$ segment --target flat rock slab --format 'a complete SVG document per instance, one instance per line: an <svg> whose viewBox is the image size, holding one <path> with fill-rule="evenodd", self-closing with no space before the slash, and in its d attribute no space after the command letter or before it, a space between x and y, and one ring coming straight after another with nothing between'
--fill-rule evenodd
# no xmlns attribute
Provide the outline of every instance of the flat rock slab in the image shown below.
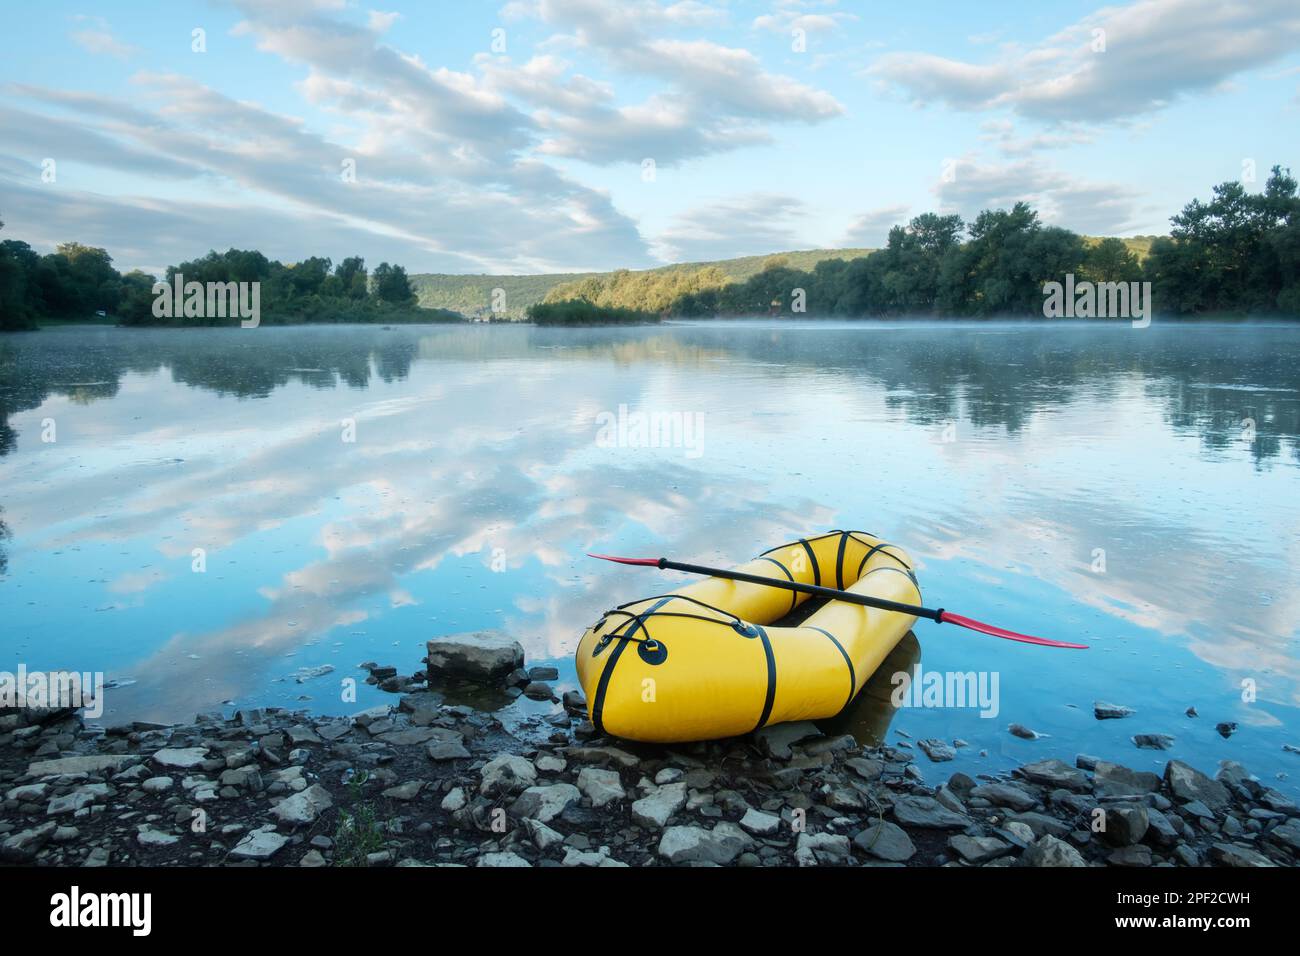
<svg viewBox="0 0 1300 956"><path fill-rule="evenodd" d="M1124 718L1137 713L1133 708L1099 700L1094 702L1094 716L1099 720Z"/></svg>
<svg viewBox="0 0 1300 956"><path fill-rule="evenodd" d="M312 786L283 800L273 808L272 813L283 822L294 825L303 825L314 823L321 813L333 806L333 801L329 792L317 784Z"/></svg>
<svg viewBox="0 0 1300 956"><path fill-rule="evenodd" d="M525 657L522 646L502 632L490 631L467 632L444 636L427 642L427 657L428 673L431 678L438 676L486 682L495 682L523 665Z"/></svg>
<svg viewBox="0 0 1300 956"><path fill-rule="evenodd" d="M617 771L585 766L577 777L577 787L591 802L593 808L600 808L610 803L624 799L626 795Z"/></svg>
<svg viewBox="0 0 1300 956"><path fill-rule="evenodd" d="M909 836L902 828L891 822L884 821L867 828L857 834L852 842L863 852L873 857L890 862L905 862L915 855L916 848Z"/></svg>
<svg viewBox="0 0 1300 956"><path fill-rule="evenodd" d="M1142 771L1135 771L1125 766L1098 759L1095 765L1093 783L1095 793L1100 796L1138 796L1159 791L1161 784L1161 778L1153 773Z"/></svg>
<svg viewBox="0 0 1300 956"><path fill-rule="evenodd" d="M810 721L797 721L765 727L752 735L762 750L775 759L788 760L793 756L791 745L810 738L822 736L822 732Z"/></svg>
<svg viewBox="0 0 1300 956"><path fill-rule="evenodd" d="M591 764L599 766L616 766L624 768L636 767L640 762L640 758L620 748L609 746L582 746L565 749L565 755L569 760L579 763Z"/></svg>
<svg viewBox="0 0 1300 956"><path fill-rule="evenodd" d="M201 766L207 759L207 749L202 747L194 747L190 748L168 748L160 750L152 755L152 759L158 766L174 769L191 769Z"/></svg>
<svg viewBox="0 0 1300 956"><path fill-rule="evenodd" d="M1011 851L1011 845L994 837L974 837L961 834L949 838L948 847L967 863L980 864L993 860Z"/></svg>
<svg viewBox="0 0 1300 956"><path fill-rule="evenodd" d="M99 773L109 770L117 770L139 758L130 755L86 755L55 758L31 763L26 773L33 777Z"/></svg>
<svg viewBox="0 0 1300 956"><path fill-rule="evenodd" d="M558 783L547 786L538 786L526 788L511 807L511 813L517 817L533 819L543 823L548 823L563 812L568 806L581 798L581 793L574 785L565 783Z"/></svg>
<svg viewBox="0 0 1300 956"><path fill-rule="evenodd" d="M971 823L968 817L954 812L944 807L931 797L912 795L897 797L894 803L892 812L896 820L903 825L934 829L963 829Z"/></svg>
<svg viewBox="0 0 1300 956"><path fill-rule="evenodd" d="M1018 811L1030 810L1039 802L1033 795L1022 789L1010 784L992 783L974 787L970 793L970 797L983 799L997 806L1005 807Z"/></svg>
<svg viewBox="0 0 1300 956"><path fill-rule="evenodd" d="M1046 759L1027 764L1018 769L1018 773L1032 782L1047 786L1062 788L1076 792L1089 792L1092 788L1092 782L1084 772L1057 759Z"/></svg>
<svg viewBox="0 0 1300 956"><path fill-rule="evenodd" d="M288 838L278 833L273 829L263 829L247 834L230 852L230 857L237 860L243 859L260 861L269 859L277 853L289 842Z"/></svg>
<svg viewBox="0 0 1300 956"><path fill-rule="evenodd" d="M632 804L631 810L633 821L648 828L657 829L665 827L674 814L681 810L687 799L686 786L685 782L677 782L660 786Z"/></svg>
<svg viewBox="0 0 1300 956"><path fill-rule="evenodd" d="M720 821L710 831L698 826L674 826L666 828L662 834L658 848L659 855L674 864L696 863L729 864L752 845L752 839L734 823Z"/></svg>

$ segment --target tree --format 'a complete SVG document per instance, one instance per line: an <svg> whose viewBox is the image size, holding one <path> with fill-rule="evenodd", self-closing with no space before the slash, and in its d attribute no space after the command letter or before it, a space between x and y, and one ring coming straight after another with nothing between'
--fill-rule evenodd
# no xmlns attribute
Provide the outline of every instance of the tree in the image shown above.
<svg viewBox="0 0 1300 956"><path fill-rule="evenodd" d="M374 271L374 293L379 300L393 305L412 306L416 303L416 297L404 268L399 265L390 265L384 261Z"/></svg>

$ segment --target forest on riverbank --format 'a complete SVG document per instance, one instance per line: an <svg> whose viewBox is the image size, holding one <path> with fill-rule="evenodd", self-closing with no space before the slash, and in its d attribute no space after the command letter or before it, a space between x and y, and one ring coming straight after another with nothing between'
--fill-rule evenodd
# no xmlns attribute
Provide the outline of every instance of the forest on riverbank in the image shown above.
<svg viewBox="0 0 1300 956"><path fill-rule="evenodd" d="M980 212L970 224L955 214L925 213L891 229L884 249L844 258L824 252L778 255L738 274L724 262L586 275L551 287L541 302L527 307L526 318L544 325L639 323L663 318L780 315L795 317L1042 317L1045 285L1072 275L1083 283L1151 283L1150 303L1162 317L1235 314L1300 316L1300 200L1291 170L1275 165L1261 192L1250 192L1238 181L1219 184L1208 201L1193 200L1171 219L1170 235L1144 240L1087 237L1043 222L1028 203ZM402 266L383 263L369 273L361 256L334 262L319 255L286 265L257 251L232 249L168 267L165 278L205 283L258 282L264 322L400 322L463 321L461 312L419 307L415 285ZM158 317L153 310L155 277L139 271L119 274L106 250L70 242L43 256L18 239L0 241L0 329L26 329L52 319L86 320L98 315L125 325L208 325L232 319ZM498 319L487 300L473 312Z"/></svg>
<svg viewBox="0 0 1300 956"><path fill-rule="evenodd" d="M731 281L712 265L693 272L614 272L552 288L545 299L552 322L565 311L562 304L581 302L627 316L650 312L666 317L752 316L756 315L878 317L918 315L980 318L1000 316L1043 316L1044 285L1072 274L1081 282L1150 282L1155 310L1161 315L1234 314L1280 314L1300 316L1300 199L1290 170L1275 166L1261 193L1248 192L1238 181L1219 184L1208 202L1193 200L1171 219L1171 235L1153 239L1144 258L1120 238L1090 239L1064 228L1043 225L1032 206L1021 201L1008 210L984 210L969 224L956 214L925 213L891 229L886 246L870 255L849 259L823 259L810 270L795 268L781 256L770 257L761 271L742 282Z"/></svg>
<svg viewBox="0 0 1300 956"><path fill-rule="evenodd" d="M420 308L404 267L383 262L370 273L361 257L348 257L336 264L326 257L313 257L287 265L256 251L231 249L223 253L212 251L200 258L169 267L164 278L169 288L179 274L185 283L259 283L260 321L270 324L304 322L414 322L461 321L463 317L453 312ZM122 274L115 269L108 251L74 242L60 244L54 252L41 256L25 242L10 239L0 242L0 329L28 329L50 320L85 320L98 316L126 326L231 324L239 319L230 317L167 315L155 314L155 276L137 270Z"/></svg>

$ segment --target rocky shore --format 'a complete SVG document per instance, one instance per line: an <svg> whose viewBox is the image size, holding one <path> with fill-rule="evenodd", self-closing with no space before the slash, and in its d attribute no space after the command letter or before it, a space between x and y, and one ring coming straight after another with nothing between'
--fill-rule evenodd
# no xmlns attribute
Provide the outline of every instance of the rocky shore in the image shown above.
<svg viewBox="0 0 1300 956"><path fill-rule="evenodd" d="M540 719L535 736L511 734L493 714L446 702L440 680L488 679L540 699L551 695L546 669L523 670L523 649L490 634L431 642L426 671L406 677L370 664L371 682L392 690L395 702L341 718L273 708L199 717L189 725L92 727L75 710L11 710L0 713L0 857L5 863L57 866L601 866L724 865L757 866L1295 866L1300 859L1300 807L1229 760L1212 777L1174 759L1159 776L1081 755L1074 766L1053 758L1027 764L1004 776L954 774L939 787L926 786L908 748L860 746L851 736L827 736L810 723L776 725L744 738L679 746L650 746L596 737L577 693L564 694L562 711Z"/></svg>

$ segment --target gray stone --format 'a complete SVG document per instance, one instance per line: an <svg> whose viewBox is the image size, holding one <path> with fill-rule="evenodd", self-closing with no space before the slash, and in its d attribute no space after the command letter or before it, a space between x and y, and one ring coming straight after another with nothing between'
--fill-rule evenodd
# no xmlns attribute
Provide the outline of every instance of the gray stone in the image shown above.
<svg viewBox="0 0 1300 956"><path fill-rule="evenodd" d="M538 681L534 680L529 682L523 689L523 695L529 699L542 701L551 700L554 695L553 690L549 684L543 681Z"/></svg>
<svg viewBox="0 0 1300 956"><path fill-rule="evenodd" d="M40 826L27 829L7 836L0 845L0 858L13 862L30 862L44 844L50 839L57 828L57 823L52 820Z"/></svg>
<svg viewBox="0 0 1300 956"><path fill-rule="evenodd" d="M266 860L272 857L289 842L288 838L278 833L272 828L263 828L247 834L230 852L229 857L238 860Z"/></svg>
<svg viewBox="0 0 1300 956"><path fill-rule="evenodd" d="M1148 808L1140 806L1127 806L1109 807L1104 810L1105 829L1100 832L1102 839L1113 846L1120 847L1130 846L1141 842L1148 829L1150 820Z"/></svg>
<svg viewBox="0 0 1300 956"><path fill-rule="evenodd" d="M758 836L769 836L778 830L782 822L780 817L751 808L748 808L739 823L740 827L751 834Z"/></svg>
<svg viewBox="0 0 1300 956"><path fill-rule="evenodd" d="M332 798L328 791L316 783L302 791L284 799L272 809L271 813L284 823L295 825L304 825L314 823L321 813L333 806Z"/></svg>
<svg viewBox="0 0 1300 956"><path fill-rule="evenodd" d="M82 774L94 774L110 770L117 770L138 759L131 755L87 755L65 757L33 762L28 766L27 775L34 777L41 777Z"/></svg>
<svg viewBox="0 0 1300 956"><path fill-rule="evenodd" d="M982 864L1009 853L1013 846L995 837L975 837L959 834L949 838L948 847L969 864Z"/></svg>
<svg viewBox="0 0 1300 956"><path fill-rule="evenodd" d="M108 784L90 784L79 787L67 794L50 800L47 810L47 816L56 816L76 812L96 802L104 799L115 791Z"/></svg>
<svg viewBox="0 0 1300 956"><path fill-rule="evenodd" d="M1094 792L1100 796L1126 796L1141 795L1159 790L1161 783L1160 777L1153 773L1136 771L1121 765L1105 761L1097 761L1093 779Z"/></svg>
<svg viewBox="0 0 1300 956"><path fill-rule="evenodd" d="M949 761L955 758L956 754L955 750L944 741L936 738L919 739L916 743L932 762L942 762Z"/></svg>
<svg viewBox="0 0 1300 956"><path fill-rule="evenodd" d="M1031 809L1038 804L1037 798L1020 787L1011 784L999 783L991 783L975 787L970 793L970 797L986 800L993 805L1005 807L1018 811L1025 811Z"/></svg>
<svg viewBox="0 0 1300 956"><path fill-rule="evenodd" d="M440 805L443 810L449 812L454 812L463 808L467 803L467 798L463 788L455 787L445 795Z"/></svg>
<svg viewBox="0 0 1300 956"><path fill-rule="evenodd" d="M800 833L796 842L796 861L799 866L834 865L844 865L850 861L850 842L848 836L828 833L809 833L805 831Z"/></svg>
<svg viewBox="0 0 1300 956"><path fill-rule="evenodd" d="M906 795L896 798L892 810L895 820L906 826L936 829L964 829L970 822L969 818L945 808L932 797L913 795Z"/></svg>
<svg viewBox="0 0 1300 956"><path fill-rule="evenodd" d="M48 783L33 784L15 787L6 792L5 796L6 800L14 800L20 802L39 802L45 798L50 788Z"/></svg>
<svg viewBox="0 0 1300 956"><path fill-rule="evenodd" d="M414 780L383 790L382 795L387 798L405 802L413 800L418 797L425 785L425 781Z"/></svg>
<svg viewBox="0 0 1300 956"><path fill-rule="evenodd" d="M1211 860L1221 866L1234 867L1275 867L1276 864L1255 850L1237 844L1217 843L1210 848L1209 855Z"/></svg>
<svg viewBox="0 0 1300 956"><path fill-rule="evenodd" d="M619 748L611 746L583 746L568 748L565 752L568 759L573 762L603 766L616 766L624 768L631 768L636 766L641 762L637 756Z"/></svg>
<svg viewBox="0 0 1300 956"><path fill-rule="evenodd" d="M864 829L855 836L853 842L861 851L879 859L891 862L905 862L915 855L916 849L908 834L900 827L888 821L883 821Z"/></svg>
<svg viewBox="0 0 1300 956"><path fill-rule="evenodd" d="M1086 862L1075 848L1050 834L1041 837L1023 853L1022 858L1024 865L1035 867L1086 867Z"/></svg>
<svg viewBox="0 0 1300 956"><path fill-rule="evenodd" d="M523 822L525 828L539 850L544 851L553 845L562 843L564 839L563 835L537 820L526 818Z"/></svg>
<svg viewBox="0 0 1300 956"><path fill-rule="evenodd" d="M533 866L527 860L512 852L491 852L479 856L475 863L476 867L505 868L519 868Z"/></svg>
<svg viewBox="0 0 1300 956"><path fill-rule="evenodd" d="M428 677L447 677L485 682L494 682L524 664L524 650L520 644L499 631L475 631L444 636L427 642Z"/></svg>
<svg viewBox="0 0 1300 956"><path fill-rule="evenodd" d="M457 734L455 739L433 740L427 744L426 753L429 758L436 762L459 759L465 759L471 756L470 752L463 746L463 739Z"/></svg>
<svg viewBox="0 0 1300 956"><path fill-rule="evenodd" d="M1142 845L1132 845L1123 847L1115 850L1107 856L1107 863L1113 866L1149 868L1152 863L1152 855L1149 847Z"/></svg>
<svg viewBox="0 0 1300 956"><path fill-rule="evenodd" d="M159 848L173 845L179 842L179 837L174 835L163 832L146 825L139 828L136 839L141 846Z"/></svg>
<svg viewBox="0 0 1300 956"><path fill-rule="evenodd" d="M865 758L851 758L844 761L844 766L859 777L868 782L876 781L882 776L884 768L883 761Z"/></svg>
<svg viewBox="0 0 1300 956"><path fill-rule="evenodd" d="M486 795L501 793L514 793L533 785L537 780L536 769L528 760L516 755L504 754L491 759L481 770L480 792Z"/></svg>
<svg viewBox="0 0 1300 956"><path fill-rule="evenodd" d="M1098 700L1094 702L1094 714L1097 720L1125 718L1137 712L1129 707Z"/></svg>
<svg viewBox="0 0 1300 956"><path fill-rule="evenodd" d="M1027 764L1018 769L1018 773L1030 781L1041 785L1071 790L1077 792L1086 792L1091 790L1092 784L1086 774L1058 759L1046 759Z"/></svg>
<svg viewBox="0 0 1300 956"><path fill-rule="evenodd" d="M1170 847L1177 843L1180 837L1179 832L1165 814L1158 809L1147 808L1148 828L1145 836L1151 842L1163 847Z"/></svg>
<svg viewBox="0 0 1300 956"><path fill-rule="evenodd" d="M612 802L624 799L626 794L622 786L619 774L615 771L588 767L584 767L577 777L577 788L591 801L593 808L600 808Z"/></svg>
<svg viewBox="0 0 1300 956"><path fill-rule="evenodd" d="M810 738L822 736L822 732L809 720L777 724L762 728L753 735L761 750L777 760L789 760L793 754L790 746Z"/></svg>
<svg viewBox="0 0 1300 956"><path fill-rule="evenodd" d="M192 747L179 749L167 748L160 750L153 754L152 759L158 766L175 769L193 769L201 766L207 759L207 747Z"/></svg>
<svg viewBox="0 0 1300 956"><path fill-rule="evenodd" d="M658 852L660 856L672 863L712 863L720 865L729 864L752 845L752 839L735 824L728 822L718 822L711 831L695 826L671 826L664 830L659 843Z"/></svg>
<svg viewBox="0 0 1300 956"><path fill-rule="evenodd" d="M567 783L558 783L547 786L535 786L525 789L511 807L511 812L515 817L535 819L547 824L566 809L570 804L579 800L581 795L577 787Z"/></svg>
<svg viewBox="0 0 1300 956"><path fill-rule="evenodd" d="M663 828L677 811L682 809L686 802L687 797L685 781L660 786L632 804L631 811L633 820L640 825L653 829Z"/></svg>
<svg viewBox="0 0 1300 956"><path fill-rule="evenodd" d="M1170 750L1175 742L1174 736L1168 734L1154 733L1137 734L1132 737L1133 743L1140 749Z"/></svg>
<svg viewBox="0 0 1300 956"><path fill-rule="evenodd" d="M1173 759L1166 766L1164 779L1169 790L1176 800L1185 803L1198 800L1215 810L1227 809L1231 801L1230 794L1225 786L1185 763Z"/></svg>

